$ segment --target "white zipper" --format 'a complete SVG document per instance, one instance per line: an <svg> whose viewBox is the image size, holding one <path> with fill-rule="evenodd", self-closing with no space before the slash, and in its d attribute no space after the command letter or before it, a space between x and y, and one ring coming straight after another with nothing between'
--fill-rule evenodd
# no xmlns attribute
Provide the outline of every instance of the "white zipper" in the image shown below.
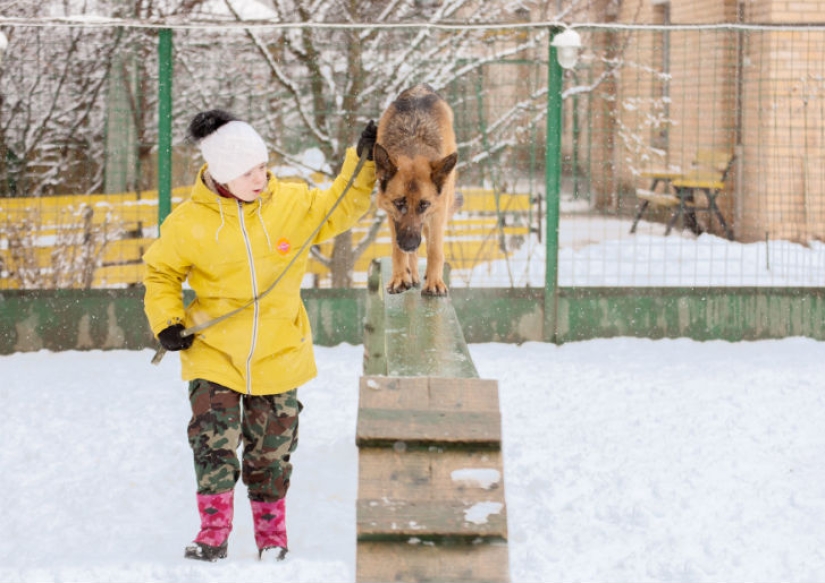
<svg viewBox="0 0 825 583"><path fill-rule="evenodd" d="M251 245L248 234L245 227L244 212L244 207L242 202L238 201L239 219L241 229L247 253L251 276L252 292L253 297L257 298L257 281L253 255ZM251 361L255 350L257 339L257 331L259 323L259 306L257 300L253 304L253 320L251 344L248 356L246 362L246 391L247 395L252 395L251 378Z"/></svg>

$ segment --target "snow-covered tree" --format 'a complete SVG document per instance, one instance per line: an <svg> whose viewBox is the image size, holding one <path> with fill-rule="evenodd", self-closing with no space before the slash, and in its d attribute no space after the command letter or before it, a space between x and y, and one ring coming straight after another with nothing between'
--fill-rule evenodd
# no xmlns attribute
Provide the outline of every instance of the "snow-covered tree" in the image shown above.
<svg viewBox="0 0 825 583"><path fill-rule="evenodd" d="M142 159L146 160L156 141L156 75L146 72L156 64L156 30L141 28L96 25L100 18L120 18L139 22L191 13L203 0L127 0L66 0L47 2L22 2L18 0L0 0L0 14L24 24L0 27L8 40L0 68L0 196L35 196L72 192L94 192L102 190L107 159L113 152L107 150L106 134L116 129L109 126L110 78L124 67L129 67L128 76L135 81L125 102L126 115L132 119L138 133L133 137ZM146 184L135 184L133 188L147 188ZM65 19L72 20L72 26L65 25Z"/></svg>
<svg viewBox="0 0 825 583"><path fill-rule="evenodd" d="M529 140L534 127L543 114L547 86L524 79L526 67L510 64L535 59L548 30L516 31L507 25L530 19L524 3L515 1L437 0L395 0L380 3L349 0L273 0L271 22L291 24L269 27L243 17L240 0L221 0L236 24L208 37L203 30L176 31L176 95L183 97L177 102L191 114L194 105L230 107L264 128L266 138L287 163L308 147L319 149L333 174L343 160L346 147L354 144L368 119L377 119L392 99L413 83L426 82L445 95L456 110L461 175L496 181L502 178L490 168L506 163L511 146ZM348 287L353 263L370 240L353 242L349 232L338 237L331 257L315 256L332 269L332 287ZM489 75L497 66L513 83L503 91ZM454 25L498 25L490 28ZM176 108L176 117L184 116L184 109Z"/></svg>

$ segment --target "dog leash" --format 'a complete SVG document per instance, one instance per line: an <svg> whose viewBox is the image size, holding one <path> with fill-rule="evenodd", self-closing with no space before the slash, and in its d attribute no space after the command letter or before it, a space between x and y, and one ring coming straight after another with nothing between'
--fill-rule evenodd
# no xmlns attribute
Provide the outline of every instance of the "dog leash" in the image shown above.
<svg viewBox="0 0 825 583"><path fill-rule="evenodd" d="M341 194L330 209L317 226L273 283L259 295L253 298L243 305L217 318L192 326L181 331L180 336L185 337L193 335L232 317L257 303L269 294L278 284L309 245L343 199L350 189L368 157L368 149L364 148L354 171ZM164 347L160 345L151 361L153 365L158 365L167 351Z"/></svg>

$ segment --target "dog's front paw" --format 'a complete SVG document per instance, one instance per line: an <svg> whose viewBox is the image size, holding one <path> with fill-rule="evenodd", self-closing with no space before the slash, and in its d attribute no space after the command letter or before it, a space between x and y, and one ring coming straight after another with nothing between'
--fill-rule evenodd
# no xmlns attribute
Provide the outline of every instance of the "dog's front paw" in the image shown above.
<svg viewBox="0 0 825 583"><path fill-rule="evenodd" d="M414 283L411 281L405 280L402 278L393 278L388 284L386 289L388 293L395 294L402 293L414 287Z"/></svg>
<svg viewBox="0 0 825 583"><path fill-rule="evenodd" d="M422 296L433 296L442 297L448 295L448 289L446 285L443 281L439 280L431 283L428 280L427 284L423 287L421 292Z"/></svg>

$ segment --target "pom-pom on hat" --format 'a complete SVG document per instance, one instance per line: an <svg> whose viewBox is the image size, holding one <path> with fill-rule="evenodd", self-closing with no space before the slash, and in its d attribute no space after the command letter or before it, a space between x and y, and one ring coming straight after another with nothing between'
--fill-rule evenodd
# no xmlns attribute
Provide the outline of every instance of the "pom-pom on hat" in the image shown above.
<svg viewBox="0 0 825 583"><path fill-rule="evenodd" d="M212 110L197 114L188 127L188 137L198 145L212 177L218 183L225 184L239 177L256 166L268 162L268 151L262 138L248 123L239 120L229 113L221 110Z"/></svg>

